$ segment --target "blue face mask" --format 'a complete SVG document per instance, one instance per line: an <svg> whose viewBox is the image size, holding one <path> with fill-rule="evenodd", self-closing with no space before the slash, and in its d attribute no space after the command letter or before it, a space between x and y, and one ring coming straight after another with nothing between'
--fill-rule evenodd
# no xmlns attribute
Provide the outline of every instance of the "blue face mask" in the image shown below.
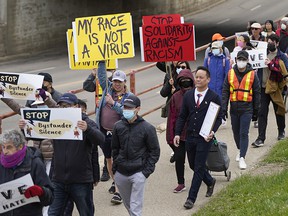
<svg viewBox="0 0 288 216"><path fill-rule="evenodd" d="M215 55L219 55L220 53L220 49L212 49L212 53Z"/></svg>
<svg viewBox="0 0 288 216"><path fill-rule="evenodd" d="M129 120L133 119L133 118L135 115L134 110L123 110L123 114L124 118L126 118L129 122Z"/></svg>

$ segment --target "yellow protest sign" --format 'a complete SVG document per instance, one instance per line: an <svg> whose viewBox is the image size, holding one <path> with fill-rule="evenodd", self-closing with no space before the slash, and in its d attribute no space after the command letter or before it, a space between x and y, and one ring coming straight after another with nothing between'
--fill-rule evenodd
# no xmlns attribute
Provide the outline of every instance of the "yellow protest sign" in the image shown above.
<svg viewBox="0 0 288 216"><path fill-rule="evenodd" d="M132 18L130 13L120 13L122 14L117 14L98 16L79 18L75 19L75 25L73 25L74 38L75 46L75 56L76 62L79 62L95 60L105 60L110 59L129 58L134 57L134 48L133 37L132 22Z"/></svg>
<svg viewBox="0 0 288 216"><path fill-rule="evenodd" d="M98 66L97 61L90 61L76 62L75 59L75 53L73 39L73 31L72 29L68 29L66 33L67 42L68 52L69 65L70 69L75 70L84 70L88 69L90 70L94 68L98 68ZM117 59L110 59L106 61L106 68L109 69L114 69L118 68L118 63Z"/></svg>

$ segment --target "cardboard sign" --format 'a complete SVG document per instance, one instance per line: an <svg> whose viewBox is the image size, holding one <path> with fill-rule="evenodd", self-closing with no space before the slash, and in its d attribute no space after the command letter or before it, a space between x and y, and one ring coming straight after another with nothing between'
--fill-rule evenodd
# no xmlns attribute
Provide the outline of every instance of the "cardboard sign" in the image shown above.
<svg viewBox="0 0 288 216"><path fill-rule="evenodd" d="M98 16L79 18L75 19L75 25L72 24L75 43L75 58L76 62L103 60L125 58L129 58L134 57L134 44L133 40L132 19L130 13L124 13L120 14L117 14Z"/></svg>
<svg viewBox="0 0 288 216"><path fill-rule="evenodd" d="M191 61L196 60L195 43L195 33L193 24L176 24L174 25L143 25L139 30L140 34L141 52L142 61L148 62L169 61Z"/></svg>
<svg viewBox="0 0 288 216"><path fill-rule="evenodd" d="M268 66L266 65L265 64L265 59L267 58L267 54L266 49L260 49L258 50L255 49L251 50L245 50L248 52L249 56L249 62L252 66L253 69L260 68L264 68ZM238 52L234 52L230 53L231 57L231 60L235 61Z"/></svg>
<svg viewBox="0 0 288 216"><path fill-rule="evenodd" d="M36 89L41 88L43 82L44 76L38 75L26 74L16 73L4 72L0 72L0 97L7 98L26 100L34 100L35 98L35 93Z"/></svg>
<svg viewBox="0 0 288 216"><path fill-rule="evenodd" d="M90 70L94 68L98 68L98 62L96 61L88 61L78 62L76 63L75 59L74 42L73 31L72 29L68 29L66 33L67 43L68 50L69 68L72 70ZM118 60L116 59L111 59L106 61L106 68L109 69L114 69L118 68Z"/></svg>
<svg viewBox="0 0 288 216"><path fill-rule="evenodd" d="M21 116L26 122L26 126L24 130L25 136L29 138L54 139L82 140L82 131L77 126L77 121L82 120L81 113L81 108L21 108Z"/></svg>
<svg viewBox="0 0 288 216"><path fill-rule="evenodd" d="M143 25L164 25L175 24L179 24L184 23L181 20L181 15L179 14L163 14L159 15L145 16L142 17L142 21Z"/></svg>
<svg viewBox="0 0 288 216"><path fill-rule="evenodd" d="M33 181L30 174L28 174L24 176L19 178L5 183L0 185L0 212L1 214L31 203L36 202L40 202L39 198L38 196L29 198L29 199L25 198L24 193L27 188L34 185Z"/></svg>

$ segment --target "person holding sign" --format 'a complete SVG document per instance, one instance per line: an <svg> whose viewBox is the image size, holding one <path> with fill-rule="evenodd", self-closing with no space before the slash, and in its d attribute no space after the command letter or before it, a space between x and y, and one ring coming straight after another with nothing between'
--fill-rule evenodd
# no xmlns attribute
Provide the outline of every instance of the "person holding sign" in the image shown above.
<svg viewBox="0 0 288 216"><path fill-rule="evenodd" d="M224 113L223 117L226 121L228 109L228 103L230 100L230 110L231 122L234 140L236 144L237 148L240 152L237 154L236 159L239 163L239 169L246 169L247 167L245 160L246 153L247 153L249 138L248 136L251 119L253 121L257 121L259 108L260 104L260 87L259 80L255 72L252 68L252 66L248 63L249 55L247 51L242 50L237 53L236 64L228 73L224 81L223 87L222 100L223 111Z"/></svg>
<svg viewBox="0 0 288 216"><path fill-rule="evenodd" d="M4 209L7 212L2 215L15 215L19 216L23 215L28 216L42 216L42 208L51 204L53 200L53 189L51 181L46 173L45 168L40 151L35 148L26 146L26 141L24 136L19 130L10 130L4 131L0 138L0 143L2 150L0 157L0 185L7 182L20 178L30 173L33 181L34 185L27 188L26 184L16 189L20 193L19 200L14 197L17 193L10 190L1 192L0 196L4 196L6 200L0 204L1 205L0 209ZM26 200L32 197L39 197L40 202L34 202L30 203Z"/></svg>
<svg viewBox="0 0 288 216"><path fill-rule="evenodd" d="M178 147L180 143L180 136L185 125L187 123L186 138L186 142L185 144L189 165L194 172L191 185L187 199L184 205L186 209L192 209L197 198L198 192L202 182L203 181L207 186L206 198L212 196L214 189L216 179L212 177L206 168L206 162L210 148L213 142L213 138L214 134L218 129L222 122L221 100L218 94L208 88L208 85L210 81L210 72L205 66L200 66L196 69L195 78L195 88L186 92L184 96L181 111L176 123L175 134L173 142L176 147ZM211 128L210 134L205 138L199 134L210 104L212 101L221 107Z"/></svg>
<svg viewBox="0 0 288 216"><path fill-rule="evenodd" d="M269 66L267 68L263 68L263 73L257 73L261 81L261 104L259 114L259 119L258 136L256 140L252 143L252 146L257 147L263 146L266 138L267 119L268 115L270 102L272 101L273 106L275 114L278 131L278 135L277 139L281 140L285 138L285 108L283 100L282 93L283 89L287 82L288 76L287 69L288 61L287 57L279 48L279 43L280 39L278 35L272 33L268 38L268 53L267 58L265 63Z"/></svg>

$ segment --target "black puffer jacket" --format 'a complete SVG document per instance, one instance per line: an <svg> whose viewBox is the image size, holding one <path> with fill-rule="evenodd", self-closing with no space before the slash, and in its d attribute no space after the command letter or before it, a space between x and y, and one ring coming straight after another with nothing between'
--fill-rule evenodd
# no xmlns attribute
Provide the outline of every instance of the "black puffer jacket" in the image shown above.
<svg viewBox="0 0 288 216"><path fill-rule="evenodd" d="M83 134L83 140L53 140L54 155L53 158L53 175L52 180L58 182L67 184L72 183L90 183L94 182L93 178L92 157L92 150L93 144L98 145L104 141L104 136L98 128L95 122L89 119L87 115L83 113L82 115L82 119L87 122L87 130Z"/></svg>
<svg viewBox="0 0 288 216"><path fill-rule="evenodd" d="M33 181L35 185L41 186L44 191L44 195L39 198L40 202L31 203L2 214L0 214L2 216L42 216L42 210L43 206L46 206L51 204L53 200L53 188L50 180L46 173L44 164L42 160L42 156L39 150L33 147L27 147L27 151L23 163L22 163L14 169L12 168L4 168L0 163L0 184L2 184L19 178L26 175L26 174L30 173Z"/></svg>
<svg viewBox="0 0 288 216"><path fill-rule="evenodd" d="M236 101L230 102L231 107L230 108L230 113L241 113L239 114L246 113L258 113L260 105L260 83L257 75L255 74L254 82L252 86L253 95L252 96L252 102L238 101ZM224 81L223 87L222 98L222 103L223 113L225 114L227 111L228 107L228 103L230 100L230 85L228 79L228 77L229 71ZM246 74L250 71L253 70L250 64L248 63L245 71L240 73L236 64L233 68L238 79L239 83L241 82L245 74Z"/></svg>
<svg viewBox="0 0 288 216"><path fill-rule="evenodd" d="M150 174L154 172L155 168L155 165L159 158L160 154L160 149L158 139L155 128L141 117L137 115L137 118L134 122L130 124L127 120L123 118L115 124L112 137L112 146L113 166L113 170L114 174L117 171L122 174L128 176L129 176L141 171L147 179Z"/></svg>

